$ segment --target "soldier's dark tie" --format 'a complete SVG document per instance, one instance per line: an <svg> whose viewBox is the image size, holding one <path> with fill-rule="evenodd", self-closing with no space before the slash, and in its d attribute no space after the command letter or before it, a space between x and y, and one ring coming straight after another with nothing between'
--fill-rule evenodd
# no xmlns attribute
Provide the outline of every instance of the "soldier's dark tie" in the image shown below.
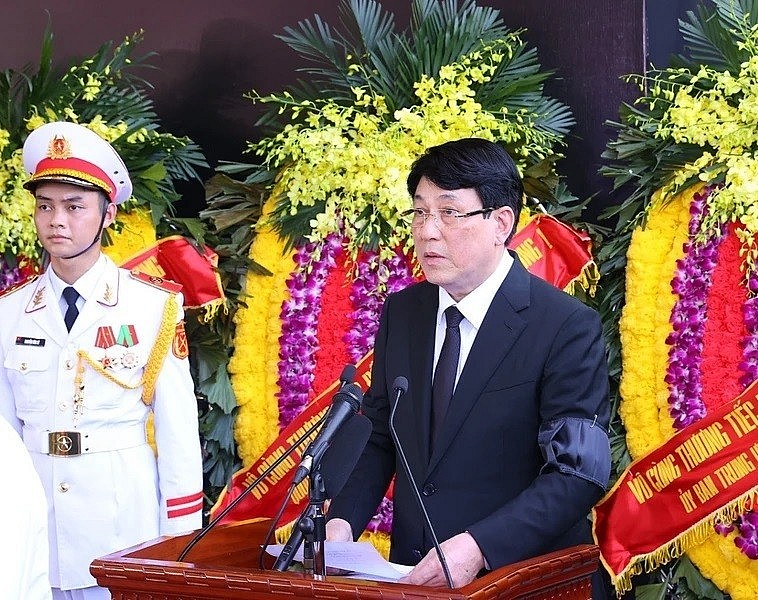
<svg viewBox="0 0 758 600"><path fill-rule="evenodd" d="M67 303L68 306L64 316L64 320L67 330L70 331L78 316L79 312L76 306L76 302L79 297L78 293L74 288L69 286L64 289L62 294Z"/></svg>
<svg viewBox="0 0 758 600"><path fill-rule="evenodd" d="M451 306L445 310L445 315L447 328L445 337L435 371L432 389L432 424L431 439L432 443L441 431L443 422L454 390L459 358L461 341L459 326L463 316L456 306Z"/></svg>

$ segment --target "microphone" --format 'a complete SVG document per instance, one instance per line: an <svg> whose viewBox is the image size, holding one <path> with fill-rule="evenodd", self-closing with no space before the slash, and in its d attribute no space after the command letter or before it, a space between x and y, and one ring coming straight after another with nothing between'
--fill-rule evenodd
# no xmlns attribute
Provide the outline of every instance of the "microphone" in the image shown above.
<svg viewBox="0 0 758 600"><path fill-rule="evenodd" d="M192 549L199 542L253 490L268 476L307 439L308 439L329 414L327 414L300 436L272 463L244 490L225 508L204 527L200 529L184 548L177 559L178 563L182 561ZM340 377L341 387L352 383L356 373L356 367L348 363L343 369ZM345 482L348 474L343 476L342 471L335 473L334 477L328 480L331 486L341 489ZM348 443L361 443L357 437L358 433L354 427ZM266 536L266 543L271 536L276 523L276 519L272 524L272 528ZM291 484L288 499L294 489L295 484ZM361 426L361 431L366 427Z"/></svg>
<svg viewBox="0 0 758 600"><path fill-rule="evenodd" d="M346 364L342 371L339 379L341 383L341 388L348 384L353 383L357 370L355 365L351 364Z"/></svg>
<svg viewBox="0 0 758 600"><path fill-rule="evenodd" d="M401 397L408 391L408 379L402 376L397 376L393 383L393 389L395 393L395 401L391 408L389 423L390 432L403 466L404 471L410 483L414 497L422 513L424 520L426 526L432 539L434 547L443 570L448 587L453 590L452 578L450 574L446 560L426 509L417 485L413 477L410 467L394 426L394 416Z"/></svg>
<svg viewBox="0 0 758 600"><path fill-rule="evenodd" d="M325 452L317 468L322 475L325 492L329 498L333 498L341 491L358 462L371 434L371 422L365 415L356 414L345 423L336 434L331 444Z"/></svg>
<svg viewBox="0 0 758 600"><path fill-rule="evenodd" d="M328 498L333 498L340 492L353 470L358 461L371 433L371 425L369 420L366 416L358 414L348 420L336 433L331 444L324 454L316 470L322 475L323 493ZM290 566L295 554L303 542L305 535L301 524L309 515L310 504L304 511L296 522L287 541L284 545L272 568L276 571L286 571Z"/></svg>
<svg viewBox="0 0 758 600"><path fill-rule="evenodd" d="M303 454L303 458L294 476L293 483L297 485L304 480L319 463L324 453L329 446L340 427L352 416L357 413L362 401L363 393L360 387L353 383L347 383L336 393L322 427L319 433Z"/></svg>

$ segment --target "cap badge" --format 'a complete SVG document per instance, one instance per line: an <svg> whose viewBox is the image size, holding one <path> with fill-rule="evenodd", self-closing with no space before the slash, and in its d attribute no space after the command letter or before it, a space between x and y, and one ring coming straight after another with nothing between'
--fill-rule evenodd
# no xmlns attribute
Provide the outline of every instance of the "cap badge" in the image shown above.
<svg viewBox="0 0 758 600"><path fill-rule="evenodd" d="M66 159L72 156L70 143L64 136L55 136L49 143L47 156L52 159Z"/></svg>

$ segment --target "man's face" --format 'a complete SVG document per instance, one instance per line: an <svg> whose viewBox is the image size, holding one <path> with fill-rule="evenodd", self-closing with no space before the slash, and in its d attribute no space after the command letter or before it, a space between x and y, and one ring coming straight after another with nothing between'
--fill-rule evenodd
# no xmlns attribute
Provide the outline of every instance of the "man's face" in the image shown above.
<svg viewBox="0 0 758 600"><path fill-rule="evenodd" d="M423 225L412 229L416 253L427 281L442 286L457 302L482 283L496 268L503 254L505 241L514 225L514 217L511 208L503 207L493 211L486 220L482 214L458 219L456 225L449 227L430 216ZM438 187L425 177L421 177L414 198L414 207L437 216L442 209L453 209L462 214L481 209L482 203L474 189L445 190Z"/></svg>
<svg viewBox="0 0 758 600"><path fill-rule="evenodd" d="M102 216L101 195L97 191L79 187L71 184L55 182L42 182L36 188L34 194L36 200L34 218L38 237L42 245L53 259L72 256L88 247L98 233ZM115 215L115 205L109 203L104 223L106 227L113 222ZM93 248L96 252L100 252L100 245L96 244Z"/></svg>

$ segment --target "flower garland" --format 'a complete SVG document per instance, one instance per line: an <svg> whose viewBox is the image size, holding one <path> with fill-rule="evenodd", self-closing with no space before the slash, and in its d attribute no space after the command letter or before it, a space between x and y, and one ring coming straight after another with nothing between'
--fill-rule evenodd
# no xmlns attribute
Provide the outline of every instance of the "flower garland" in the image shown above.
<svg viewBox="0 0 758 600"><path fill-rule="evenodd" d="M688 238L689 207L682 197L687 195L686 190L668 203L661 203L659 192L653 199L657 209L652 211L646 227L634 230L627 255L626 283L627 297L619 324L622 354L624 368L621 375L620 392L623 399L619 411L627 430L627 445L632 458L639 458L662 444L670 435L673 424L668 408L668 390L665 385L669 351L665 342L666 337L655 333L669 330L669 319L675 303L670 284L671 266L683 257L682 249Z"/></svg>
<svg viewBox="0 0 758 600"><path fill-rule="evenodd" d="M244 296L235 316L234 352L228 364L228 369L239 409L235 423L235 436L238 446L238 453L244 464L248 465L261 455L279 432L279 411L276 403L271 401L280 390L278 380L278 357L281 328L281 308L288 294L286 283L293 269L294 252L287 252L281 238L270 229L261 227L250 249L250 255L255 257L256 262L269 270L270 274L262 274L249 270L245 278ZM271 210L272 202L264 206L264 212Z"/></svg>
<svg viewBox="0 0 758 600"><path fill-rule="evenodd" d="M706 415L706 409L701 399L702 387L700 379L707 295L711 285L712 273L716 266L716 253L722 237L718 236L698 245L688 240L683 249L685 257L677 262L677 270L671 284L673 291L678 297L671 314L672 331L665 342L671 346L667 373L665 379L670 388L669 401L670 411L676 429L681 429ZM692 215L688 229L690 237L695 235L699 230L710 188L700 193L695 194L690 211Z"/></svg>
<svg viewBox="0 0 758 600"><path fill-rule="evenodd" d="M352 283L350 298L355 309L350 316L353 326L346 335L345 340L351 360L355 363L362 358L373 346L383 302L387 295L398 291L410 285L415 280L407 257L399 252L394 254L388 261L380 262L377 252L369 252L364 255L357 265L357 273Z"/></svg>
<svg viewBox="0 0 758 600"><path fill-rule="evenodd" d="M387 293L399 290L413 282L412 268L405 254L397 253L390 260L380 261L378 253L364 253L353 270L345 268L340 238L335 237L319 248L311 243L294 250L289 256L280 257L284 247L281 239L266 228L261 228L250 251L260 265L280 265L271 275L247 274L246 295L253 297L236 313L237 327L230 372L240 408L235 430L240 455L247 464L259 456L273 437L304 409L317 389L323 389L336 378L345 363L341 357L347 356L356 361L372 348L383 300ZM392 523L392 501L385 497L364 536L386 555L389 548L389 534ZM279 358L276 362L276 377L271 377L273 353L265 350L275 336L279 343ZM278 397L276 417L269 411L261 411L260 398ZM259 322L261 313L271 318L276 306L280 307L276 323L280 332ZM264 383L250 391L251 380ZM296 370L296 379L287 373L287 369ZM307 383L306 389L298 389L298 382ZM285 382L292 388L283 394ZM277 284L283 293L276 295Z"/></svg>
<svg viewBox="0 0 758 600"><path fill-rule="evenodd" d="M687 251L690 255L695 248L690 243L690 210L697 219L703 197L701 190L695 190L696 206L691 208L692 192L683 192L666 202L657 194L646 227L634 230L627 257L627 300L620 322L624 368L621 381L622 404L619 410L627 430L629 452L636 458L653 450L670 437L677 428L670 414L668 375L676 373L673 390L682 389L678 376L684 376L685 369L669 370L666 342L672 327L668 317L675 314L677 301L673 290L683 291L680 273L671 283L671 272L688 262ZM741 362L742 325L734 326L735 315L727 316L728 307L733 305L741 282L739 244L735 233L721 243L706 303L708 320L702 329L702 347L700 351L700 375L703 381L701 399L706 409L729 398L741 374L730 376L734 365ZM758 567L740 547L751 548L755 542L750 527L755 520L751 513L738 519L739 536L728 538L715 534L688 550L688 554L704 575L737 600L745 600L758 596ZM686 420L695 419L680 406L675 412ZM742 309L735 318L741 321Z"/></svg>
<svg viewBox="0 0 758 600"><path fill-rule="evenodd" d="M282 305L280 317L282 324L280 340L280 359L278 365L278 382L280 391L276 395L279 400L279 425L282 429L301 412L311 397L311 388L314 378L317 351L319 347L317 332L321 306L320 302L329 272L335 265L335 255L339 252L341 245L339 237L332 234L321 244L306 244L298 248L294 255L295 268L286 283L290 295Z"/></svg>
<svg viewBox="0 0 758 600"><path fill-rule="evenodd" d="M247 96L254 102L270 105L269 123L276 126L271 137L248 146L261 163L219 169L234 178L244 173L244 186L261 183L266 201L249 257L274 275L247 275L244 307L237 313L234 355L229 366L235 391L240 395L235 433L244 463L250 465L277 431L301 411L315 393L334 381L345 363L360 360L372 346L384 297L413 281L413 268L404 252L411 250L410 224L398 216L409 205L405 179L411 165L425 148L458 138L474 136L506 143L521 170L530 195L547 204L559 204L554 150L574 123L567 106L543 95L543 82L547 77L518 34L508 31L497 11L477 6L473 0L462 0L450 6L413 0L415 16L407 32L395 32L392 18L377 5L375 12L361 10L346 0L342 8L355 19L359 36L319 26L312 35L309 21L287 29L282 39L302 55L321 56L318 47L335 47L323 67L310 72L317 77L302 88L263 97L254 91ZM390 529L391 501L386 498L370 527L383 531ZM223 182L213 204L221 209L238 202L237 188L225 195ZM251 380L257 380L256 403L250 399ZM231 239L244 237L242 222ZM317 97L321 89L329 89L330 97ZM275 407L259 404L277 398ZM282 248L296 248L288 257ZM274 360L270 348L280 352Z"/></svg>
<svg viewBox="0 0 758 600"><path fill-rule="evenodd" d="M687 422L695 422L704 412L736 396L756 375L754 296L758 288L753 274L758 267L758 204L754 201L758 183L758 30L752 8L737 0L708 0L679 22L686 48L675 65L629 78L640 83L641 96L633 106L621 106L617 140L610 141L604 156L611 160L602 172L614 178L614 187L629 190L618 206L610 207L603 216L619 215L615 235L603 247L604 288L599 305L611 346L612 372L621 372L619 416L623 419L627 448L633 458L656 448ZM734 598L758 598L758 563L748 558L755 543L752 527L755 518L749 513L716 528L729 537L714 535L686 552L701 572ZM674 564L661 575L660 593L688 594L697 586L709 587L683 563ZM668 218L662 204L678 202L682 219L693 205L692 230L685 236L681 220L676 231L660 225ZM706 196L695 200L673 193L703 183L712 188ZM623 429L615 423L618 471L625 467ZM667 337L672 344L663 357L660 352ZM660 240L641 232L655 229ZM673 256L662 248L672 240ZM673 289L663 289L673 274ZM624 305L621 320L613 313ZM623 368L616 358L619 345ZM613 336L617 320L619 337ZM649 247L639 246L643 238Z"/></svg>

